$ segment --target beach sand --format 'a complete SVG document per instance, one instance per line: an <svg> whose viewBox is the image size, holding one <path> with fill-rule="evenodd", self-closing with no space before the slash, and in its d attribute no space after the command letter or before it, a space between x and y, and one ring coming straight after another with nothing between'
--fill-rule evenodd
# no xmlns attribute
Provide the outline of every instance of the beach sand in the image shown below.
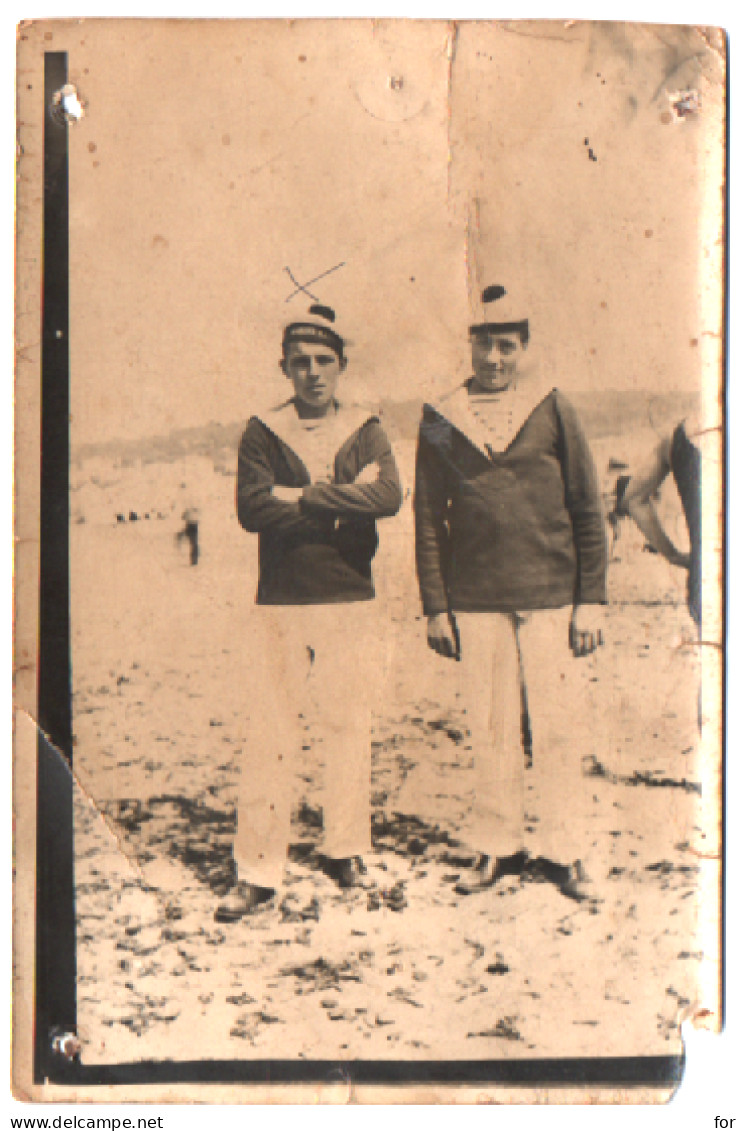
<svg viewBox="0 0 746 1131"><path fill-rule="evenodd" d="M411 496L395 519L381 523L376 573L387 662L372 732L372 850L362 886L342 893L321 870L318 856L322 819L317 799L325 742L311 725L298 768L295 833L282 890L272 906L234 925L215 922L214 909L229 885L240 753L252 702L252 666L262 662L251 646L256 546L234 520L232 452L216 458L188 453L173 461L124 463L109 455L90 457L75 467L71 500L76 882L79 1029L85 1064L158 1059L462 1059L653 1055L679 1052L681 1019L698 1011L704 967L717 958L703 953L700 911L717 838L701 816L702 767L696 718L699 656L684 601L684 575L644 549L641 535L625 520L611 555L606 645L593 660L578 661L598 707L593 719L576 720L592 808L583 832L585 857L602 903L576 905L546 883L508 877L481 895L459 896L453 888L479 848L460 839L472 794L470 738L459 689L459 668L427 651L413 568ZM595 438L593 447L608 497L621 463L641 457L648 438L633 433ZM187 541L176 539L188 507L199 510L200 560L190 567ZM660 504L680 546L687 542L675 492L667 483ZM396 446L405 481L411 477L414 448L410 439Z"/></svg>

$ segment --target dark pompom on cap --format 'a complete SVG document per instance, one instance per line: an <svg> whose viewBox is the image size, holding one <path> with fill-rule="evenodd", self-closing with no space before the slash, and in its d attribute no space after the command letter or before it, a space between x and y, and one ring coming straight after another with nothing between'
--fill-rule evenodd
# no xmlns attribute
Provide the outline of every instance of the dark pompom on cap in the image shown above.
<svg viewBox="0 0 746 1131"><path fill-rule="evenodd" d="M337 318L333 309L325 305L319 304L312 304L309 309L309 314L323 318L333 324Z"/></svg>
<svg viewBox="0 0 746 1131"><path fill-rule="evenodd" d="M483 303L490 303L504 297L506 293L506 289L501 285L490 285L483 290L481 298Z"/></svg>

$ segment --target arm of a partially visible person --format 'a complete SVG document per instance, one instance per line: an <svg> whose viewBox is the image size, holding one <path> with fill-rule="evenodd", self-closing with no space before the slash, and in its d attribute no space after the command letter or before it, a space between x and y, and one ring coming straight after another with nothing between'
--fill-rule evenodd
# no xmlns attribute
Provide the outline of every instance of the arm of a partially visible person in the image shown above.
<svg viewBox="0 0 746 1131"><path fill-rule="evenodd" d="M352 520L391 517L397 513L402 503L402 491L397 468L388 438L377 420L371 420L361 429L357 441L359 470L352 483L316 483L305 486L300 492L299 503L302 513L327 518Z"/></svg>
<svg viewBox="0 0 746 1131"><path fill-rule="evenodd" d="M690 559L689 554L680 551L672 542L664 530L652 498L671 471L671 452L672 436L669 435L657 444L647 463L638 474L633 476L627 485L620 508L632 518L651 546L673 565L688 569Z"/></svg>

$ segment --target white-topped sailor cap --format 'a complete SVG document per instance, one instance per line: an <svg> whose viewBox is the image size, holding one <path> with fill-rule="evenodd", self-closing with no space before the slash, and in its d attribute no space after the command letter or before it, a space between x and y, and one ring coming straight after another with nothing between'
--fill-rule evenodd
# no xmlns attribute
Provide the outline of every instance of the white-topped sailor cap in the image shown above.
<svg viewBox="0 0 746 1131"><path fill-rule="evenodd" d="M496 333L518 333L524 346L529 342L529 328L528 313L519 296L511 293L502 285L494 284L485 288L481 294L481 300L483 320L469 326L469 332L472 337Z"/></svg>

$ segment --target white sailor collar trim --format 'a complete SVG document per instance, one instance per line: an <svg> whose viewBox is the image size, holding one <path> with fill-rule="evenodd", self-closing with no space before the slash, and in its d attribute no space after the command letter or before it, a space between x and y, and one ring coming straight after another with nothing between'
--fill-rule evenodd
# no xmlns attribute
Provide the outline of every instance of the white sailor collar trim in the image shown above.
<svg viewBox="0 0 746 1131"><path fill-rule="evenodd" d="M257 419L270 431L291 449L305 430L295 409L293 397L282 402L276 403L255 414ZM330 434L340 437L337 450L361 428L370 421L379 419L378 414L369 408L354 404L348 405L337 401L337 409L332 419L321 418L330 425Z"/></svg>
<svg viewBox="0 0 746 1131"><path fill-rule="evenodd" d="M443 396L431 407L443 417L468 440L482 454L488 454L486 449L494 450L494 444L490 444L489 431L480 424L469 406L469 381L461 384ZM519 392L514 395L514 425L510 434L501 450L505 450L513 441L536 408L554 391L554 387L548 384L541 386L531 383L531 387L523 393Z"/></svg>

